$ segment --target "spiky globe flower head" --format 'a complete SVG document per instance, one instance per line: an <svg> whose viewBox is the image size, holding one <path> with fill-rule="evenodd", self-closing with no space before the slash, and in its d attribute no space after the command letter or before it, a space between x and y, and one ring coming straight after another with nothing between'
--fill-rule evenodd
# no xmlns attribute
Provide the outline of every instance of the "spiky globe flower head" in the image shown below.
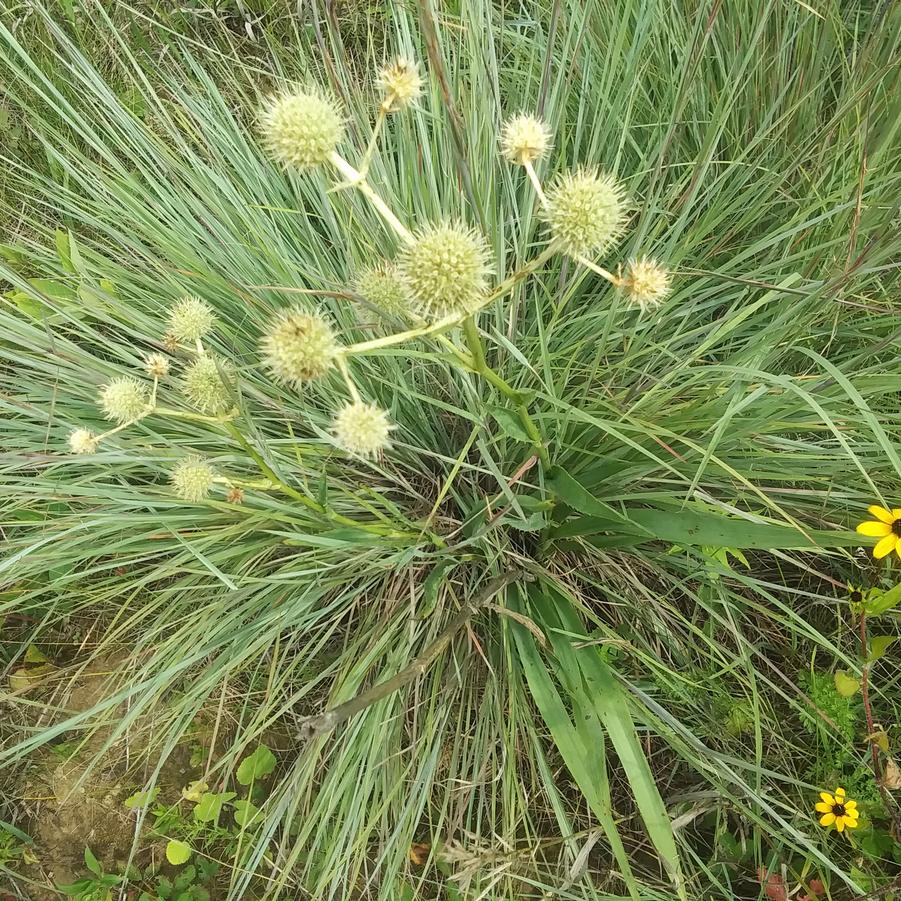
<svg viewBox="0 0 901 901"><path fill-rule="evenodd" d="M193 456L180 461L171 472L170 479L175 494L181 499L190 503L196 503L206 499L214 483L215 474L212 468L199 457Z"/></svg>
<svg viewBox="0 0 901 901"><path fill-rule="evenodd" d="M178 342L192 343L208 334L215 324L215 316L211 307L199 297L188 295L179 300L170 310L168 325L168 334Z"/></svg>
<svg viewBox="0 0 901 901"><path fill-rule="evenodd" d="M300 169L311 168L325 163L344 136L344 122L340 106L335 99L319 89L312 89L283 94L272 98L261 114L261 127L266 145L271 155L284 166Z"/></svg>
<svg viewBox="0 0 901 901"><path fill-rule="evenodd" d="M338 412L333 421L333 432L336 443L350 454L366 458L375 458L389 446L389 433L392 428L387 412L376 405L358 401L347 404Z"/></svg>
<svg viewBox="0 0 901 901"><path fill-rule="evenodd" d="M388 114L401 109L416 100L421 93L423 81L419 73L418 65L415 61L399 56L381 68L378 73L376 83L382 96L382 107Z"/></svg>
<svg viewBox="0 0 901 901"><path fill-rule="evenodd" d="M650 307L660 304L669 293L671 286L671 277L669 272L652 259L644 257L631 260L627 264L622 283L622 288L627 297L644 311Z"/></svg>
<svg viewBox="0 0 901 901"><path fill-rule="evenodd" d="M528 162L534 162L542 157L551 146L551 134L544 122L536 117L524 114L512 117L504 125L501 142L503 156L512 163L523 165Z"/></svg>
<svg viewBox="0 0 901 901"><path fill-rule="evenodd" d="M72 431L68 437L69 445L72 453L85 455L96 453L98 446L98 440L91 430L79 428Z"/></svg>
<svg viewBox="0 0 901 901"><path fill-rule="evenodd" d="M357 293L384 312L394 315L400 315L410 309L410 305L404 283L394 266L387 262L383 262L363 270L358 274L355 285Z"/></svg>
<svg viewBox="0 0 901 901"><path fill-rule="evenodd" d="M549 225L553 237L565 253L575 256L602 252L611 246L623 230L626 219L626 205L624 189L616 179L609 175L586 169L560 175L549 192L544 216Z"/></svg>
<svg viewBox="0 0 901 901"><path fill-rule="evenodd" d="M121 424L135 419L145 412L149 403L149 397L146 386L131 377L119 377L100 389L100 406L105 417Z"/></svg>
<svg viewBox="0 0 901 901"><path fill-rule="evenodd" d="M413 241L402 250L398 258L398 271L408 294L419 313L427 319L434 321L450 315L463 315L472 311L486 294L490 252L487 243L480 234L460 223L442 223L428 226L418 232Z"/></svg>
<svg viewBox="0 0 901 901"><path fill-rule="evenodd" d="M231 366L224 360L208 355L200 355L185 371L182 378L182 387L185 395L193 407L205 414L218 415L229 409L232 405L229 390L223 380L223 374L227 380L231 375Z"/></svg>
<svg viewBox="0 0 901 901"><path fill-rule="evenodd" d="M297 308L280 313L262 339L262 351L266 364L276 378L299 389L304 384L325 374L333 364L339 351L339 346L327 321L320 315Z"/></svg>
<svg viewBox="0 0 901 901"><path fill-rule="evenodd" d="M161 354L157 353L152 353L145 356L144 367L145 371L150 377L159 379L168 376L170 369L170 363L168 358Z"/></svg>

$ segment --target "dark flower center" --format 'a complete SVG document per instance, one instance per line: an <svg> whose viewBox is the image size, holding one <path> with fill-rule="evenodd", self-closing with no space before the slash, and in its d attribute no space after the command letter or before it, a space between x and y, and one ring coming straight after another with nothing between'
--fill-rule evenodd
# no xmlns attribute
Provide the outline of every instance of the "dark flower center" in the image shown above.
<svg viewBox="0 0 901 901"><path fill-rule="evenodd" d="M844 804L840 803L837 803L832 806L832 813L837 817L846 815L846 809Z"/></svg>
<svg viewBox="0 0 901 901"><path fill-rule="evenodd" d="M892 520L894 521L891 524L891 532L895 535L901 537L901 518Z"/></svg>
<svg viewBox="0 0 901 901"><path fill-rule="evenodd" d="M858 590L853 590L850 594L850 598L851 602L856 603L861 603L863 598L862 592Z"/></svg>

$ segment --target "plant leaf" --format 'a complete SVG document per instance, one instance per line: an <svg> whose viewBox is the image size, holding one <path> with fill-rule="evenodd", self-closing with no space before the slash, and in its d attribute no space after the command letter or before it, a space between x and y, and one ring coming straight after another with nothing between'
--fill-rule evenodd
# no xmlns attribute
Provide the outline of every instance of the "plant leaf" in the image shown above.
<svg viewBox="0 0 901 901"><path fill-rule="evenodd" d="M883 656L894 641L898 637L894 635L879 635L871 637L869 645L869 650L867 658L869 662L874 662L878 660Z"/></svg>
<svg viewBox="0 0 901 901"><path fill-rule="evenodd" d="M243 759L237 770L236 777L238 783L245 786L256 780L264 778L274 770L276 763L276 758L266 745L259 745L252 753Z"/></svg>
<svg viewBox="0 0 901 901"><path fill-rule="evenodd" d="M192 850L190 846L180 840L172 839L166 844L165 854L167 861L174 866L178 866L187 862L190 858L192 854Z"/></svg>
<svg viewBox="0 0 901 901"><path fill-rule="evenodd" d="M84 862L88 870L98 876L102 875L103 871L102 866L96 857L88 847L85 847L84 854Z"/></svg>
<svg viewBox="0 0 901 901"><path fill-rule="evenodd" d="M843 670L837 670L834 674L834 681L835 687L840 695L847 698L852 696L860 690L860 680L856 677L850 675Z"/></svg>
<svg viewBox="0 0 901 901"><path fill-rule="evenodd" d="M521 423L518 416L512 411L506 408L497 406L491 406L488 411L498 424L503 432L509 437L517 441L526 442L531 442L532 440Z"/></svg>

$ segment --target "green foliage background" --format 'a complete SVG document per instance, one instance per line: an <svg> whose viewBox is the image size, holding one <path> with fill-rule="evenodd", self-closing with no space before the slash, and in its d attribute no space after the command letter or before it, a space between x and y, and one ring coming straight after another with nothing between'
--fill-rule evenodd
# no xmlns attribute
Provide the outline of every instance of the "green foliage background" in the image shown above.
<svg viewBox="0 0 901 901"><path fill-rule="evenodd" d="M274 727L294 737L302 720L406 669L497 575L526 572L473 616L420 678L283 758L264 818L232 873L229 898L262 884L271 897L395 897L584 898L755 897L754 868L804 860L842 892L893 874L890 851L854 865L849 845L827 841L809 813L822 780L849 777L866 758L860 722L847 733L819 716L816 748L810 740L807 672L859 666L842 585L849 578L888 586L892 572L853 555L853 527L867 504L899 497L898 409L899 19L892 4L562 2L514 4L467 0L430 7L397 2L378 8L366 28L329 5L304 17L259 9L249 36L241 15L154 22L131 8L88 4L33 10L0 26L5 109L19 136L3 150L4 300L0 308L2 562L0 608L15 628L6 663L43 635L65 636L65 664L125 647L131 655L110 696L86 713L29 730L30 695L12 697L0 762L11 772L45 744L114 719L110 744L157 707L166 725L154 735L153 761L170 752L198 713L226 696L235 738L216 770L225 777L246 748ZM326 440L330 413L345 395L338 376L298 395L257 368L259 333L274 312L309 290L343 292L359 267L395 253L395 243L361 196L329 193L324 175L283 173L261 152L253 117L268 92L292 81L329 83L347 106L352 149L364 146L374 104L370 71L394 50L425 61L430 82L419 109L391 120L370 177L408 225L450 214L483 229L496 255L498 280L533 256L545 238L523 173L500 160L497 137L506 114L533 109L549 120L556 146L541 175L587 162L618 172L630 191L635 213L620 256L652 252L677 270L675 290L660 312L641 317L595 275L559 257L480 319L493 366L529 397L555 467L516 474L529 455L488 385L453 368L440 346L423 340L354 361L362 393L392 411L394 449L376 465L346 459ZM203 296L222 319L213 348L237 363L242 434L269 468L332 514L402 530L393 540L340 524L284 494L249 492L244 504L181 505L165 485L172 463L191 452L240 477L260 476L244 445L215 426L151 417L89 458L68 455L65 435L78 425L101 429L94 395L106 379L138 369L143 352L160 347L166 308L185 291ZM368 311L341 298L316 297L349 344L384 332ZM883 724L897 723L897 666L882 662L873 697ZM407 856L414 840L449 849L441 866L416 867ZM604 833L581 871L577 854L599 823ZM838 742L848 751L824 771L818 754ZM175 382L161 388L168 407L180 403ZM744 549L748 566L724 556L720 548Z"/></svg>

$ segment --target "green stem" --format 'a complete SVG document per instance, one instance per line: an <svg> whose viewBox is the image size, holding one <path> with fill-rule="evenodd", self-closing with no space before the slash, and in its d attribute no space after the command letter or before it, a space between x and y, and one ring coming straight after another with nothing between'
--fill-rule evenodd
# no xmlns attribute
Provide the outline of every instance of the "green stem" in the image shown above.
<svg viewBox="0 0 901 901"><path fill-rule="evenodd" d="M362 523L330 510L284 482L250 443L235 425L225 422L226 431L246 450L263 473L277 488L312 511L332 521L385 537L395 539L414 539L419 537L418 533L405 531L370 523ZM433 542L441 540L429 535Z"/></svg>
<svg viewBox="0 0 901 901"><path fill-rule="evenodd" d="M411 232L404 226L383 199L370 186L360 172L336 152L331 152L330 161L346 179L368 199L386 222L404 242L410 243L414 240Z"/></svg>
<svg viewBox="0 0 901 901"><path fill-rule="evenodd" d="M487 364L483 344L474 317L468 316L462 323L465 337L470 351L474 370L484 377L503 394L514 403L517 414L526 432L533 443L535 451L545 468L550 467L551 461L540 431L529 413L528 406L523 402L521 394L502 378Z"/></svg>

